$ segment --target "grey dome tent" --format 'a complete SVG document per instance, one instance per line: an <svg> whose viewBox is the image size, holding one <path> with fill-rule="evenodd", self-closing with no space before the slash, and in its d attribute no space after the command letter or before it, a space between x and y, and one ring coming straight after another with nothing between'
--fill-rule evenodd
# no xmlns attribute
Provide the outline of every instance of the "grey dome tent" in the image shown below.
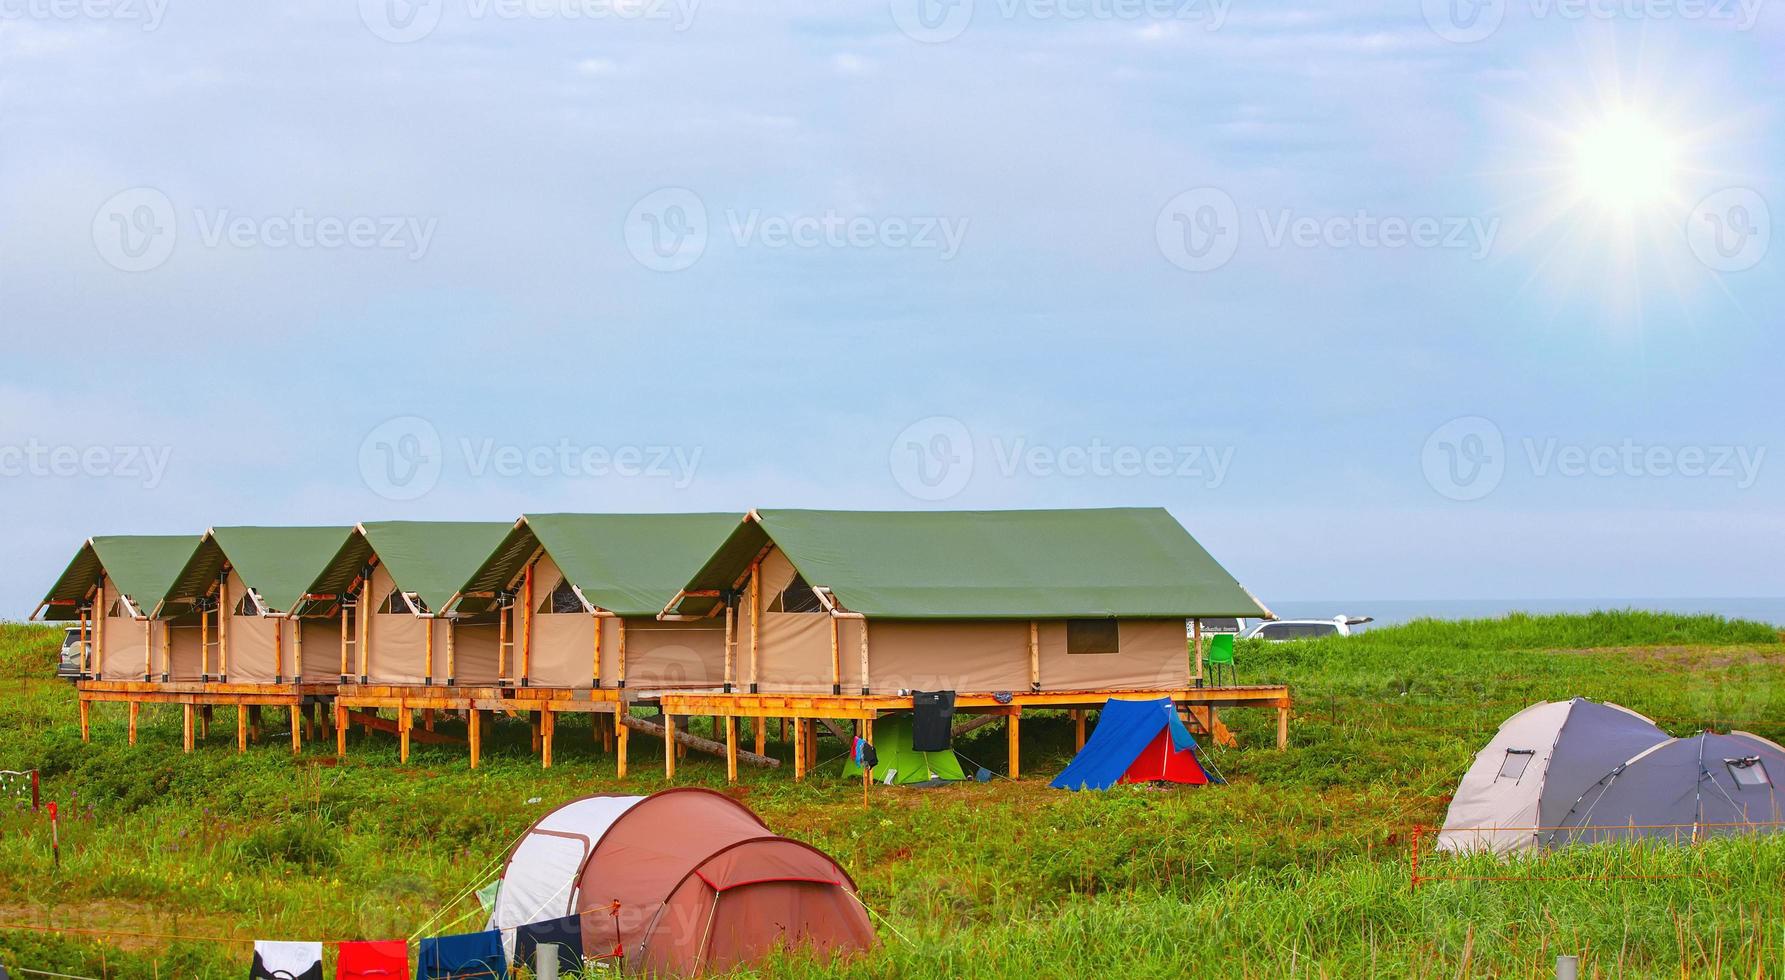
<svg viewBox="0 0 1785 980"><path fill-rule="evenodd" d="M1508 719L1476 758L1459 785L1438 838L1438 849L1452 851L1484 850L1505 854L1535 849L1543 833L1560 825L1572 806L1595 782L1634 756L1671 740L1649 719L1620 706L1577 698L1560 702L1539 702Z"/></svg>
<svg viewBox="0 0 1785 980"><path fill-rule="evenodd" d="M1690 842L1714 836L1778 831L1783 808L1774 780L1785 777L1785 748L1747 732L1724 734L1704 733L1688 738L1668 740L1607 771L1573 803L1556 829L1545 832L1546 846L1614 840L1653 839Z"/></svg>

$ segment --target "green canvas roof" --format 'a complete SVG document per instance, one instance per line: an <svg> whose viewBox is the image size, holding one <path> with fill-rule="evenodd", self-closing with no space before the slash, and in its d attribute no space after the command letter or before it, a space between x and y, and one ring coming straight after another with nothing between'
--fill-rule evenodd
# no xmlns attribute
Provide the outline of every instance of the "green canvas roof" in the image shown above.
<svg viewBox="0 0 1785 980"><path fill-rule="evenodd" d="M465 587L455 606L457 611L476 612L489 608L493 592L508 587L541 547L576 588L596 607L623 616L655 616L739 524L740 514L544 514L523 516Z"/></svg>
<svg viewBox="0 0 1785 980"><path fill-rule="evenodd" d="M84 544L38 608L43 619L55 621L79 619L78 602L84 598L102 573L144 613L150 613L158 606L175 577L196 549L201 539L195 535L129 535L94 537Z"/></svg>
<svg viewBox="0 0 1785 980"><path fill-rule="evenodd" d="M163 610L171 612L208 593L226 561L271 610L288 613L297 607L320 572L341 549L355 529L345 526L333 527L217 527L210 530L167 592Z"/></svg>
<svg viewBox="0 0 1785 980"><path fill-rule="evenodd" d="M401 591L418 595L429 610L441 611L502 542L512 525L505 522L438 522L390 521L361 523L359 538L377 555ZM349 569L348 584L365 560L365 553L351 542L335 558L325 575L339 574L342 558L360 557ZM339 591L318 586L313 592Z"/></svg>
<svg viewBox="0 0 1785 980"><path fill-rule="evenodd" d="M1007 619L1097 617L1271 616L1164 508L1072 510L885 512L770 510L753 512L685 586L685 592L733 589L768 542L777 545L811 586L829 588L843 608L878 619ZM700 615L718 607L716 598L680 595L668 612Z"/></svg>

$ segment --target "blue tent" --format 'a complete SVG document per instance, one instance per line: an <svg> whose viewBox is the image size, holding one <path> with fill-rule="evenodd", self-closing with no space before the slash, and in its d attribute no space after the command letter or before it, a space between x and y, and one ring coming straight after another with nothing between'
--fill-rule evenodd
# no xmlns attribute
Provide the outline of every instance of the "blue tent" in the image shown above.
<svg viewBox="0 0 1785 980"><path fill-rule="evenodd" d="M1206 770L1194 756L1199 747L1179 716L1170 698L1150 700L1109 699L1103 705L1093 732L1083 748L1050 786L1069 790L1106 789L1124 780L1138 760L1148 757L1150 748L1158 759L1153 765L1157 768L1167 757L1182 753L1191 753L1192 767L1199 776ZM1210 775L1205 779L1178 779L1182 782L1219 781L1218 777ZM1160 777L1148 772L1127 780L1136 781Z"/></svg>

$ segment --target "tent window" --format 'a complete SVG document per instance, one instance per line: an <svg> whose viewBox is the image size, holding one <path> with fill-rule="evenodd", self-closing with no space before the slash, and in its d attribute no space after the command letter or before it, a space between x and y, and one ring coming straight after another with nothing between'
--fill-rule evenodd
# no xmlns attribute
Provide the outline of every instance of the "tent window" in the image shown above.
<svg viewBox="0 0 1785 980"><path fill-rule="evenodd" d="M1520 779L1534 756L1534 750L1526 749L1507 749L1497 778L1506 778L1516 781Z"/></svg>
<svg viewBox="0 0 1785 980"><path fill-rule="evenodd" d="M806 613L824 612L823 606L812 587L808 585L801 575L796 575L790 584L771 601L767 610L771 612Z"/></svg>
<svg viewBox="0 0 1785 980"><path fill-rule="evenodd" d="M233 615L250 617L262 615L262 611L254 595L251 591L244 590L243 594L233 610Z"/></svg>
<svg viewBox="0 0 1785 980"><path fill-rule="evenodd" d="M132 614L128 606L121 597L114 601L106 615L110 618L131 618Z"/></svg>
<svg viewBox="0 0 1785 980"><path fill-rule="evenodd" d="M1075 619L1067 621L1067 651L1068 655L1118 653L1120 645L1118 620L1113 619Z"/></svg>
<svg viewBox="0 0 1785 980"><path fill-rule="evenodd" d="M563 578L541 603L536 611L542 614L585 614L587 610L571 583Z"/></svg>
<svg viewBox="0 0 1785 980"><path fill-rule="evenodd" d="M417 612L425 614L429 611L419 598L409 599L398 589L394 588L379 607L378 612L382 614L396 614L409 615Z"/></svg>
<svg viewBox="0 0 1785 980"><path fill-rule="evenodd" d="M1770 779L1761 760L1757 755L1739 759L1725 759L1724 762L1736 784L1740 787L1771 787Z"/></svg>

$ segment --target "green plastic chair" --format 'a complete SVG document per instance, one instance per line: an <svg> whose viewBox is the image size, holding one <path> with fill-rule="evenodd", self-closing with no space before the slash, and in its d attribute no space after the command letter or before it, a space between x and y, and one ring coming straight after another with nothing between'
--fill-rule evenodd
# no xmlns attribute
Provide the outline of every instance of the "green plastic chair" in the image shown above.
<svg viewBox="0 0 1785 980"><path fill-rule="evenodd" d="M1220 686L1221 667L1226 666L1231 684L1237 681L1237 672L1234 651L1234 634L1222 633L1211 636L1208 648L1205 653L1205 662L1211 670L1214 686Z"/></svg>

